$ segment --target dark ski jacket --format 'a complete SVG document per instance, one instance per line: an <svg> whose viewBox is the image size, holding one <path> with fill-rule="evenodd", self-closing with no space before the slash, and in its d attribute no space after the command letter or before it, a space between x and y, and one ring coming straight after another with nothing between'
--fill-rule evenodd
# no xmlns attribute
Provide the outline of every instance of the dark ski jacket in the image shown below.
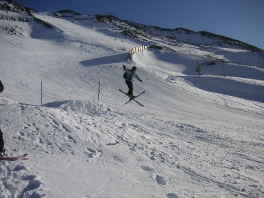
<svg viewBox="0 0 264 198"><path fill-rule="evenodd" d="M3 152L4 152L4 143L3 134L0 128L0 153Z"/></svg>
<svg viewBox="0 0 264 198"><path fill-rule="evenodd" d="M134 73L133 73L131 69L126 69L124 66L124 68L125 74L124 72L123 78L127 81L132 81L134 76L136 78L141 82L143 81Z"/></svg>
<svg viewBox="0 0 264 198"><path fill-rule="evenodd" d="M0 93L3 92L4 88L3 84L2 83L0 79Z"/></svg>

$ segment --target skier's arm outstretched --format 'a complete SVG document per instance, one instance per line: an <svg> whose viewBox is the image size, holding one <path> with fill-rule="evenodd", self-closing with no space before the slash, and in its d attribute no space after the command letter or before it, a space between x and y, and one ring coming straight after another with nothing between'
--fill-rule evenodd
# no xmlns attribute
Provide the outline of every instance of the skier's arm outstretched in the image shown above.
<svg viewBox="0 0 264 198"><path fill-rule="evenodd" d="M123 65L123 70L126 72L130 72L130 69L126 69L125 65Z"/></svg>
<svg viewBox="0 0 264 198"><path fill-rule="evenodd" d="M134 74L135 79L136 78L141 82L143 81L136 75L138 74Z"/></svg>
<svg viewBox="0 0 264 198"><path fill-rule="evenodd" d="M128 69L127 70L124 64L123 67L123 68L125 72L129 72L131 77L130 76L131 80L130 78L131 81L133 77L137 78L141 83L142 81L137 75L136 73L135 75L136 67L133 67L132 70ZM134 69L134 73L133 71Z"/></svg>

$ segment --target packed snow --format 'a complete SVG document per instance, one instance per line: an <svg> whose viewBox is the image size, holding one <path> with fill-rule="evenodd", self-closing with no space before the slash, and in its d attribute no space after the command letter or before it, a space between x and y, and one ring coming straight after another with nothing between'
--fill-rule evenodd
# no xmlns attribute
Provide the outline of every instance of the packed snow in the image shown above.
<svg viewBox="0 0 264 198"><path fill-rule="evenodd" d="M0 161L0 198L15 197L68 197L147 198L151 197L166 198L199 197L264 197L264 69L264 59L257 53L229 47L211 46L211 50L205 51L195 46L184 44L176 46L165 40L154 38L155 42L169 46L176 51L149 49L135 53L129 61L128 51L133 47L151 45L151 38L145 42L122 36L122 30L110 24L100 23L93 18L82 21L53 17L48 13L37 13L36 16L52 25L53 29L46 28L29 17L29 22L8 21L0 19L0 50L1 68L0 79L6 88L0 95L0 127L4 134L5 146L11 156L18 156L27 153L30 160L16 162ZM136 99L145 106L143 108L133 101L123 105L129 99L117 89L128 91L123 76L123 65L130 69L134 65L138 66L137 74L144 82L134 81L134 95L147 91ZM208 61L206 54L212 57L220 57L229 62L223 64L219 61L213 66L202 66L203 76L195 72L197 60L201 63ZM11 16L12 12L0 11Z"/></svg>

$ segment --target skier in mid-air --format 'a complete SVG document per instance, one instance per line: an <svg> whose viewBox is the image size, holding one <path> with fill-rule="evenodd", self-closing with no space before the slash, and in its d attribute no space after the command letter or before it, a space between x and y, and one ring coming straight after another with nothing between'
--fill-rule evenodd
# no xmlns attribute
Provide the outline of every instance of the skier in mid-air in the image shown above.
<svg viewBox="0 0 264 198"><path fill-rule="evenodd" d="M127 85L129 90L128 91L127 95L132 98L134 97L133 92L133 81L132 83L133 77L137 78L141 83L142 81L135 73L137 69L134 65L134 67L131 68L133 69L126 69L125 65L123 65L123 66L125 73L123 75L124 80L125 78L125 82Z"/></svg>

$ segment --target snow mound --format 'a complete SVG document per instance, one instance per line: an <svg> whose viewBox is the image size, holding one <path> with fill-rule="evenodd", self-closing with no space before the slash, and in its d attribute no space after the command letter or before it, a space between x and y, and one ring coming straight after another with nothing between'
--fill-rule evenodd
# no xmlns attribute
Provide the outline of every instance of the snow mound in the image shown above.
<svg viewBox="0 0 264 198"><path fill-rule="evenodd" d="M99 102L94 102L78 100L68 100L64 101L58 101L50 103L48 103L44 106L49 107L57 108L64 111L65 111L69 113L73 113L92 114L99 114L107 112L112 112L113 110L113 109Z"/></svg>

